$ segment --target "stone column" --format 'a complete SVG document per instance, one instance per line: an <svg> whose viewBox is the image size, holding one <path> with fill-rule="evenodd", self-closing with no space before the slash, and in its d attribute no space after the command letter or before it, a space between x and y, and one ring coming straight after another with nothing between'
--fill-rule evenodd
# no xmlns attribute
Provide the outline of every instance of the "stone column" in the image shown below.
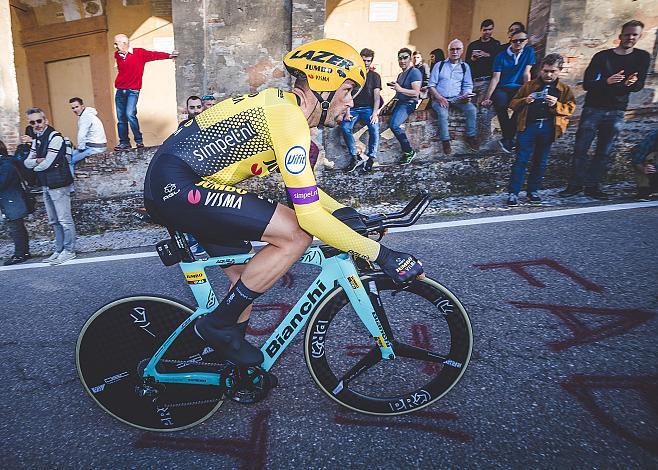
<svg viewBox="0 0 658 470"><path fill-rule="evenodd" d="M291 49L296 47L306 42L323 38L324 36L325 10L325 2L314 0L292 0L291 25Z"/></svg>
<svg viewBox="0 0 658 470"><path fill-rule="evenodd" d="M464 44L465 48L471 40L471 37L474 9L474 0L451 0L449 10L449 19L448 23L449 27L448 31L447 42L451 41L454 39L460 39ZM445 50L447 56L449 51Z"/></svg>
<svg viewBox="0 0 658 470"><path fill-rule="evenodd" d="M546 45L549 28L549 22L551 7L551 0L530 0L529 11L528 29L530 41L529 42L534 48L538 59L543 58L546 54Z"/></svg>
<svg viewBox="0 0 658 470"><path fill-rule="evenodd" d="M172 0L172 14L174 29L175 47L179 52L179 57L176 61L176 98L179 108L185 108L185 101L187 97L194 94L203 96L207 91L205 76L205 59L206 55L205 32L206 27L204 19L206 14L206 0Z"/></svg>
<svg viewBox="0 0 658 470"><path fill-rule="evenodd" d="M15 66L14 61L14 52L11 25L11 18L9 0L0 0L0 41L6 53L0 54L0 138L8 148L12 149L19 144L19 112L18 91Z"/></svg>

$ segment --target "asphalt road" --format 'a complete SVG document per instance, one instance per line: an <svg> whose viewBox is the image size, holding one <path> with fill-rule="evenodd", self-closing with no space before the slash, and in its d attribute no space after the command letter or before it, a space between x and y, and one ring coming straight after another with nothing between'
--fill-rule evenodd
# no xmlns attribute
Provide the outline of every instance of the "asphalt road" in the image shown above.
<svg viewBox="0 0 658 470"><path fill-rule="evenodd" d="M31 269L0 270L0 298L2 303L0 415L0 463L3 468L185 468L208 467L249 468L423 467L440 468L558 468L658 468L658 287L658 208L642 208L540 219L443 227L389 234L386 245L420 255L429 275L450 288L468 309L475 335L473 358L460 383L438 403L418 413L392 418L377 418L343 410L320 392L306 370L300 334L273 369L281 384L267 400L251 407L228 402L205 423L182 432L163 434L135 430L104 413L83 390L75 369L75 344L82 325L97 308L122 295L145 293L168 295L192 304L192 297L177 267L164 268L157 257L141 257ZM257 301L262 305L292 304L314 278L314 269L298 266L286 280ZM254 323L263 327L277 315L263 310ZM218 273L211 277L223 291L225 279ZM103 257L117 253L96 253L87 257ZM444 222L440 219L423 219L421 223ZM400 312L412 321L415 312Z"/></svg>

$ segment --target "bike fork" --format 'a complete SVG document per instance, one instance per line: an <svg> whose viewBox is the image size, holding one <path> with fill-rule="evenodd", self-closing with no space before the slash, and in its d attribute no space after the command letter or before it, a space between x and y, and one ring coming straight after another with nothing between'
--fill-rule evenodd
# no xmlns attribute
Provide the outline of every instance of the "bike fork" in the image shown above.
<svg viewBox="0 0 658 470"><path fill-rule="evenodd" d="M339 282L345 291L351 303L357 314L377 343L380 349L382 359L395 359L395 355L392 342L393 340L390 326L382 305L375 279L365 279L366 285L363 284L363 280L360 279L353 262L345 263L340 266L344 276L339 279Z"/></svg>

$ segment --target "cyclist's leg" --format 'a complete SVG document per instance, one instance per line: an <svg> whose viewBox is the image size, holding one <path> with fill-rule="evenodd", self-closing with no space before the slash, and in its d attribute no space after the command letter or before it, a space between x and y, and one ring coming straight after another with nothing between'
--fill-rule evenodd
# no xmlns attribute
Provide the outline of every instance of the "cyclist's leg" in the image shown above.
<svg viewBox="0 0 658 470"><path fill-rule="evenodd" d="M296 216L293 210L285 206L278 204L274 213L261 238L268 245L258 252L247 265L241 279L249 289L262 293L268 289L285 274L296 261L300 258L312 241L312 236L302 230L298 223Z"/></svg>
<svg viewBox="0 0 658 470"><path fill-rule="evenodd" d="M224 270L231 282L231 290L239 280L249 290L259 295L263 293L279 280L301 256L312 241L312 237L300 228L293 210L285 206L278 204L261 238L268 245L258 252L247 265L233 266ZM237 323L243 323L249 319L252 305L246 298L247 305L237 319ZM212 248L208 248L214 257ZM220 316L220 311L215 313Z"/></svg>
<svg viewBox="0 0 658 470"><path fill-rule="evenodd" d="M199 241L208 251L209 255L213 257L228 256L253 252L253 248L251 243L247 241L242 241L235 243L227 243L219 245L214 244L208 241ZM232 289L244 272L245 265L235 265L222 268L228 278L230 283L228 291ZM238 319L238 323L242 323L249 320L253 305L249 305L240 315ZM195 237L200 240L204 240L202 235Z"/></svg>
<svg viewBox="0 0 658 470"><path fill-rule="evenodd" d="M243 339L248 322L238 323L240 317L256 298L275 283L304 252L312 238L299 227L293 211L272 201L241 189L221 185L210 189L199 183L199 179L183 161L164 155L156 156L158 164L151 163L145 185L145 202L150 211L156 212L161 223L195 235L202 234L201 243L208 241L219 245L244 240L262 240L270 244L253 257L241 276L215 310L197 321L194 329L215 349L221 351L230 361L245 365L256 365L262 363L262 353Z"/></svg>
<svg viewBox="0 0 658 470"><path fill-rule="evenodd" d="M230 360L241 365L259 365L263 359L261 351L246 341L245 336L251 306L254 300L273 285L298 260L313 238L301 229L292 210L278 203L270 220L259 239L269 244L252 258L229 292L213 312L199 319L195 326L196 332L214 348L221 351Z"/></svg>

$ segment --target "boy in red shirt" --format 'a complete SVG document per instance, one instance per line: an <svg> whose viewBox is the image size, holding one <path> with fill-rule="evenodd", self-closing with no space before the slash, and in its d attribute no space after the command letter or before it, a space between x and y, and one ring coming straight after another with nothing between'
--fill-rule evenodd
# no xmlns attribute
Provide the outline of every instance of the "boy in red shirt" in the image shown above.
<svg viewBox="0 0 658 470"><path fill-rule="evenodd" d="M114 37L115 59L117 64L118 72L115 82L116 93L115 100L117 119L117 128L119 136L119 144L113 150L118 151L128 150L131 148L128 133L128 125L130 125L137 149L144 147L143 140L136 114L136 108L139 95L142 85L142 77L146 62L157 60L170 59L175 60L179 52L166 53L130 47L129 40L125 34L119 34Z"/></svg>

